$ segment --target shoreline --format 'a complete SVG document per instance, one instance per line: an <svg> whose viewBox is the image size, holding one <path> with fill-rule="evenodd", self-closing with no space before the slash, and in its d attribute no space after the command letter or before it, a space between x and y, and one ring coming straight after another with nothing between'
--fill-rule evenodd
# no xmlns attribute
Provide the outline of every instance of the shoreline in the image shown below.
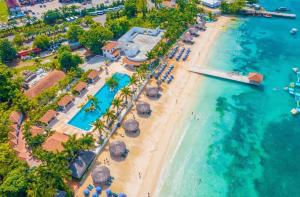
<svg viewBox="0 0 300 197"><path fill-rule="evenodd" d="M120 140L125 142L129 151L127 158L122 161L115 161L110 158L107 145L98 157L92 168L96 166L105 164L110 170L112 175L115 179L110 187L113 192L123 192L130 196L148 196L148 191L152 197L158 195L158 186L163 180L163 173L169 162L176 152L178 144L184 137L183 129L187 119L192 111L193 107L197 104L196 100L201 86L201 76L188 72L187 68L192 65L205 65L208 59L210 51L213 47L218 36L227 27L231 20L230 17L220 16L216 22L207 24L207 31L201 32L199 37L194 38L195 43L192 45L185 45L183 46L191 48L190 56L186 62L177 62L174 60L168 61L168 64L174 64L176 69L172 72L174 79L171 84L162 86L162 96L157 100L151 100L142 94L138 100L147 102L151 105L152 112L151 116L147 118L142 118L137 115L134 107L124 119L134 118L140 123L140 135L134 138L126 136L123 129L119 128L109 141ZM83 190L92 182L90 174L91 169L86 179L76 193L76 196L83 196ZM150 85L155 86L154 80ZM104 191L101 196L104 196ZM103 162L107 160L110 162Z"/></svg>

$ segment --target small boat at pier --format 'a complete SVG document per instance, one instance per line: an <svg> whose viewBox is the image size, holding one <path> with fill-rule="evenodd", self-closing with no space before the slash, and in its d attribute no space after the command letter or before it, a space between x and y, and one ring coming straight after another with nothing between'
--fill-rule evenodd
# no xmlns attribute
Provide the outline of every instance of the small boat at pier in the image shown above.
<svg viewBox="0 0 300 197"><path fill-rule="evenodd" d="M264 14L262 15L266 18L272 18L272 15L270 14Z"/></svg>

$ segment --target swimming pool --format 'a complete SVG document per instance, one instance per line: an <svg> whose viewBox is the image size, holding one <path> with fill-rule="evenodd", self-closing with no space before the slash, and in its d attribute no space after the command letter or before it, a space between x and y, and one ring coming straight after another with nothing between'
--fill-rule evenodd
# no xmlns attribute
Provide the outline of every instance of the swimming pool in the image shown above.
<svg viewBox="0 0 300 197"><path fill-rule="evenodd" d="M88 131L92 128L92 123L99 119L111 105L112 102L117 92L124 87L128 85L130 81L130 77L126 74L120 73L115 73L112 77L118 80L118 86L112 91L111 92L109 86L105 84L105 85L101 87L97 93L94 96L97 100L99 104L97 105L100 106L95 109L97 110L87 112L84 110L88 109L91 105L91 101L88 101L82 108L82 109L67 123L75 127L79 128L83 130Z"/></svg>

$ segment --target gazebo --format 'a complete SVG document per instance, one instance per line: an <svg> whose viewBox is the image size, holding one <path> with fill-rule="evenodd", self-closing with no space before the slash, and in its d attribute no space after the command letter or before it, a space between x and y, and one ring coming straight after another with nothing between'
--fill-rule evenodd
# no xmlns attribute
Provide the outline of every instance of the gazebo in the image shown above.
<svg viewBox="0 0 300 197"><path fill-rule="evenodd" d="M151 98L158 98L159 96L159 88L157 87L150 87L146 89L146 95Z"/></svg>
<svg viewBox="0 0 300 197"><path fill-rule="evenodd" d="M95 185L104 185L109 181L111 177L110 174L110 170L105 166L97 166L92 172L91 177L92 175L92 179Z"/></svg>
<svg viewBox="0 0 300 197"><path fill-rule="evenodd" d="M126 133L129 134L135 134L139 132L139 125L138 121L137 121L134 119L130 119L128 120L123 123L123 127Z"/></svg>
<svg viewBox="0 0 300 197"><path fill-rule="evenodd" d="M109 146L109 150L111 157L117 158L118 157L125 157L126 155L127 150L126 148L126 144L122 141L113 141Z"/></svg>
<svg viewBox="0 0 300 197"><path fill-rule="evenodd" d="M139 115L150 115L151 111L150 104L149 104L145 102L141 102L137 104L136 107L137 111Z"/></svg>

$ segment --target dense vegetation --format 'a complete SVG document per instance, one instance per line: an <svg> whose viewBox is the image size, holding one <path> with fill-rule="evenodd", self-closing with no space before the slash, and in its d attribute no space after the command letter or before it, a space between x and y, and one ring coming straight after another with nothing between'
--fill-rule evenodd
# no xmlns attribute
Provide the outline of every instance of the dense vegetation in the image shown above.
<svg viewBox="0 0 300 197"><path fill-rule="evenodd" d="M222 13L229 14L238 14L241 10L246 4L246 1L244 0L235 0L231 2L229 2L225 1L221 2L221 4L220 8L222 12Z"/></svg>

